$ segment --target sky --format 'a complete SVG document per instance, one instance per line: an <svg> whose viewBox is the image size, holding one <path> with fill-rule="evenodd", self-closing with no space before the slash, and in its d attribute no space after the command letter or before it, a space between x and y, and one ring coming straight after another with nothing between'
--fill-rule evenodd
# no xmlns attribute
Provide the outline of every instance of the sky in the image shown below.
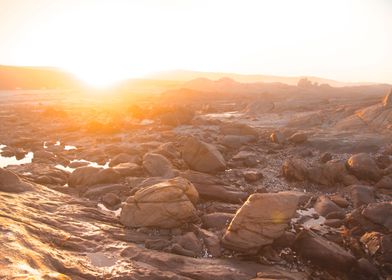
<svg viewBox="0 0 392 280"><path fill-rule="evenodd" d="M55 66L70 71L91 84L104 84L130 77L138 77L153 72L178 69L287 76L317 76L347 82L383 82L392 83L392 0L199 0L0 0L0 64L7 65L40 66Z"/></svg>

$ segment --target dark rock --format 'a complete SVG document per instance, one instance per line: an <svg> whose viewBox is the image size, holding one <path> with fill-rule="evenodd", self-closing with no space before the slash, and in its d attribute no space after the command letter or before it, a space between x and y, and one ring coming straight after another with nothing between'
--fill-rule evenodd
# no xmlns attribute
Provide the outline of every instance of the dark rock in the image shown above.
<svg viewBox="0 0 392 280"><path fill-rule="evenodd" d="M204 227L206 228L221 229L226 228L234 216L234 214L226 213L213 213L209 214L203 215L201 219Z"/></svg>
<svg viewBox="0 0 392 280"><path fill-rule="evenodd" d="M121 201L121 200L116 194L112 193L106 193L102 198L102 202L105 206L110 208L115 206L119 204Z"/></svg>
<svg viewBox="0 0 392 280"><path fill-rule="evenodd" d="M331 160L332 160L332 156L331 153L327 152L323 153L320 157L320 161L321 163L325 163Z"/></svg>
<svg viewBox="0 0 392 280"><path fill-rule="evenodd" d="M274 132L270 135L270 137L271 141L278 144L282 144L286 143L286 138L280 131L276 131Z"/></svg>
<svg viewBox="0 0 392 280"><path fill-rule="evenodd" d="M353 185L355 186L351 186L351 195L354 206L356 208L360 206L365 204L365 205L370 203L375 202L374 192L373 188L369 186L359 185Z"/></svg>
<svg viewBox="0 0 392 280"><path fill-rule="evenodd" d="M307 169L306 165L304 161L300 159L287 159L289 160L285 160L282 166L282 172L284 177L290 180L304 181L307 177Z"/></svg>
<svg viewBox="0 0 392 280"><path fill-rule="evenodd" d="M336 244L324 238L309 230L304 229L297 236L295 241L294 248L300 255L302 257L321 267L334 271L338 270L343 271L348 271L355 265L356 261L355 257L352 254Z"/></svg>
<svg viewBox="0 0 392 280"><path fill-rule="evenodd" d="M150 175L156 177L171 178L175 177L171 162L166 158L160 154L148 153L143 156L143 166L145 169Z"/></svg>
<svg viewBox="0 0 392 280"><path fill-rule="evenodd" d="M298 133L295 133L288 138L288 142L289 141L296 144L300 144L306 142L307 140L308 139L306 134L304 133L296 132Z"/></svg>
<svg viewBox="0 0 392 280"><path fill-rule="evenodd" d="M118 154L110 160L109 165L111 167L113 167L119 164L124 163L134 163L136 164L140 162L140 157L137 155L132 155L124 153L119 153L121 154Z"/></svg>
<svg viewBox="0 0 392 280"><path fill-rule="evenodd" d="M391 231L392 229L392 202L381 202L379 203L372 203L367 206L362 212L362 215L374 223L384 226L386 228Z"/></svg>
<svg viewBox="0 0 392 280"><path fill-rule="evenodd" d="M244 177L247 182L255 182L263 178L263 174L259 171L249 170L245 171L244 170L243 175Z"/></svg>
<svg viewBox="0 0 392 280"><path fill-rule="evenodd" d="M318 214L325 217L326 216L330 213L335 212L344 212L341 208L329 199L328 197L324 196L320 196L317 200L314 206L314 208Z"/></svg>
<svg viewBox="0 0 392 280"><path fill-rule="evenodd" d="M352 156L348 159L347 164L348 170L359 179L368 180L378 181L379 180L381 176L381 172L376 163L375 160L365 153L360 153Z"/></svg>
<svg viewBox="0 0 392 280"><path fill-rule="evenodd" d="M19 193L32 190L33 189L33 185L31 183L21 180L16 174L11 171L0 168L0 191L14 193Z"/></svg>
<svg viewBox="0 0 392 280"><path fill-rule="evenodd" d="M181 236L175 236L172 241L178 244L183 248L186 250L193 252L193 257L201 256L203 246L199 239L197 237L193 232L189 232Z"/></svg>
<svg viewBox="0 0 392 280"><path fill-rule="evenodd" d="M68 182L69 187L73 187L79 189L84 189L87 187L99 184L111 183L115 183L119 180L121 176L111 168L103 169L101 168L91 167L81 167L74 170L69 177Z"/></svg>

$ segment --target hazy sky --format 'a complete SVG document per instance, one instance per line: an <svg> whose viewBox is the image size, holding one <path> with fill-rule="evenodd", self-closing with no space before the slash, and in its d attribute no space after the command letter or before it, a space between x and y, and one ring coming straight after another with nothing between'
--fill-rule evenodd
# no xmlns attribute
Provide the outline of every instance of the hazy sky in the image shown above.
<svg viewBox="0 0 392 280"><path fill-rule="evenodd" d="M344 81L392 82L392 0L225 0L123 0L0 0L0 64L58 66L66 69L93 83L104 83L130 76L137 76L150 72L173 69L269 74L294 76L299 75L312 75Z"/></svg>

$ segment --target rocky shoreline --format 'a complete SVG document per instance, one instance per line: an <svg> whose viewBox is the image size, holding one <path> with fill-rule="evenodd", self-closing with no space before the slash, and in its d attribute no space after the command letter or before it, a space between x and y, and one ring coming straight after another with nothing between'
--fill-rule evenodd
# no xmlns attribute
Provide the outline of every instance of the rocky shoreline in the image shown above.
<svg viewBox="0 0 392 280"><path fill-rule="evenodd" d="M379 97L359 99L355 104L343 96L339 99L319 96L310 108L306 105L307 96L297 96L297 102L286 102L285 98L246 100L234 99L235 112L232 99L210 103L208 108L201 103L180 106L169 105L156 96L152 105L118 106L113 109L104 104L95 106L68 98L48 104L1 103L0 126L0 220L1 242L0 279L106 279L389 279L392 273L392 135L391 93L380 101Z"/></svg>

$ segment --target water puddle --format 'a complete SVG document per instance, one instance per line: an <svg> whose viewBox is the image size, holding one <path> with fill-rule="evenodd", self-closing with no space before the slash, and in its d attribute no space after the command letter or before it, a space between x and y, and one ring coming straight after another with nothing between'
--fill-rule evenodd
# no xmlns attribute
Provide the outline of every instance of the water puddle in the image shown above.
<svg viewBox="0 0 392 280"><path fill-rule="evenodd" d="M299 215L299 217L293 219L294 223L299 221L301 223L303 227L308 229L311 228L319 227L324 224L324 223L326 219L322 216L318 215L314 208L308 208L310 209L302 210L296 210Z"/></svg>
<svg viewBox="0 0 392 280"><path fill-rule="evenodd" d="M121 207L118 209L114 211L112 210L110 210L103 205L102 203L98 203L97 206L99 209L105 212L111 213L112 214L116 217L119 217L121 213L121 209L122 209Z"/></svg>
<svg viewBox="0 0 392 280"><path fill-rule="evenodd" d="M76 162L81 162L88 163L84 166L86 166L101 168L105 168L103 169L109 168L109 162L106 162L105 165L101 165L95 162L88 161L83 159L79 160L72 160L71 163ZM71 168L73 167L65 166L60 164L56 164L58 165L55 165L55 168L72 173L76 168Z"/></svg>
<svg viewBox="0 0 392 280"><path fill-rule="evenodd" d="M208 118L217 119L224 119L238 117L243 115L243 113L239 113L238 111L230 111L232 112L216 113L212 113L204 115L204 117Z"/></svg>
<svg viewBox="0 0 392 280"><path fill-rule="evenodd" d="M10 165L20 165L24 164L31 163L34 155L33 152L28 152L25 156L24 158L20 159L21 160L16 159L16 156L10 157L5 157L1 155L2 150L6 147L6 145L0 144L0 168L2 168L6 167Z"/></svg>
<svg viewBox="0 0 392 280"><path fill-rule="evenodd" d="M64 145L64 149L65 151L76 150L77 148L76 146L70 145ZM48 143L49 142L45 141L43 143L43 148L46 149L48 148ZM61 146L61 141L55 141L57 142L53 145L56 146Z"/></svg>

